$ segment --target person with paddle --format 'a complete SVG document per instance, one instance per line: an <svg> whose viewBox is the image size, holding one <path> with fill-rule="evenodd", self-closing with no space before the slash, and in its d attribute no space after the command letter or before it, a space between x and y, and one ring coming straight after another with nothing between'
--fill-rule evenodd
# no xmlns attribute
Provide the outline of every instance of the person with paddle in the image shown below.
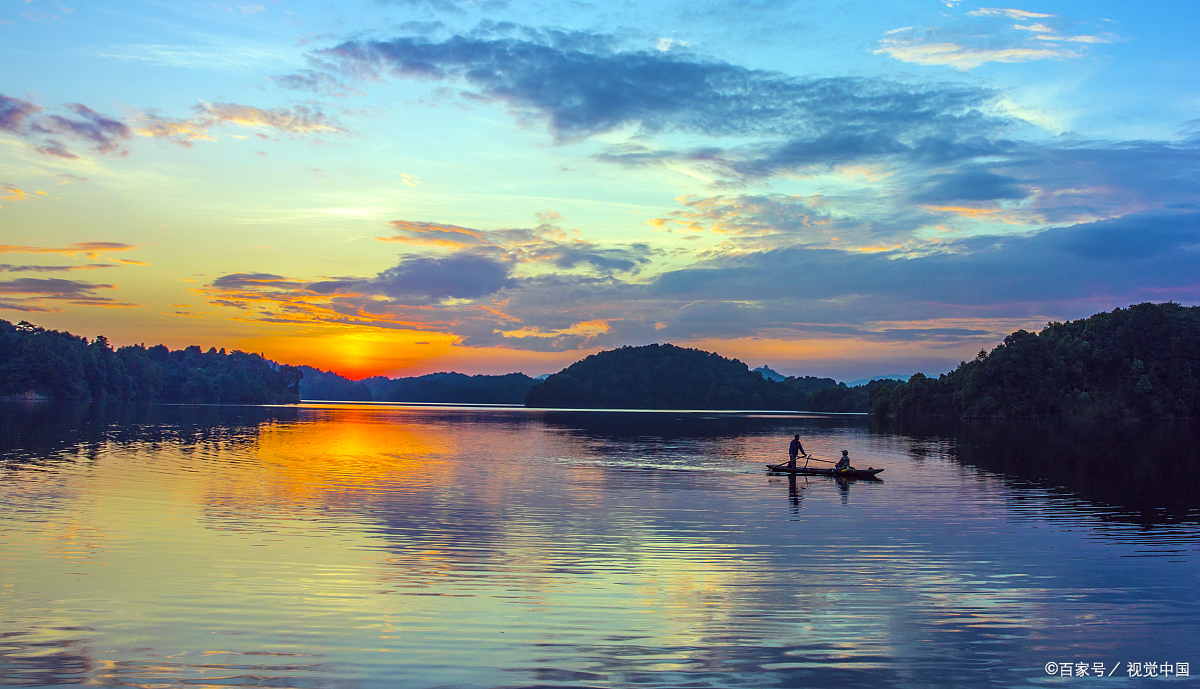
<svg viewBox="0 0 1200 689"><path fill-rule="evenodd" d="M790 444L789 449L789 459L788 466L791 470L796 468L797 455L807 456L807 454L804 450L801 443L799 434L796 434Z"/></svg>

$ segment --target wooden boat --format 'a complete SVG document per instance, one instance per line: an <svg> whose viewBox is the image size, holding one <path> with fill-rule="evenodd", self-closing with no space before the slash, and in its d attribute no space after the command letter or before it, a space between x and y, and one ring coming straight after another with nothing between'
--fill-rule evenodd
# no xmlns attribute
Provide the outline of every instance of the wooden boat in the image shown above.
<svg viewBox="0 0 1200 689"><path fill-rule="evenodd" d="M858 479L874 479L885 469L855 469L840 471L830 468L807 467L799 466L790 469L785 462L784 464L766 464L767 470L773 472L803 475L828 476Z"/></svg>

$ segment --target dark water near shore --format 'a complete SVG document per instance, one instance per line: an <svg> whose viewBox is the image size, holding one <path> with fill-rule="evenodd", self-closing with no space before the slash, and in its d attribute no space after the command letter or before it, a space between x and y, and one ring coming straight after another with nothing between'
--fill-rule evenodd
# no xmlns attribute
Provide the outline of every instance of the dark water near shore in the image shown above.
<svg viewBox="0 0 1200 689"><path fill-rule="evenodd" d="M1200 659L1200 439L1194 426L893 425L850 416L593 412L338 405L268 408L0 404L0 685L375 687L863 686L874 687L1191 684L1174 670ZM797 431L813 455L832 460L847 448L856 466L884 468L882 483L766 476L763 463L785 459L787 441ZM1106 678L1049 676L1049 663L1103 663ZM1130 662L1155 664L1155 678L1127 676Z"/></svg>

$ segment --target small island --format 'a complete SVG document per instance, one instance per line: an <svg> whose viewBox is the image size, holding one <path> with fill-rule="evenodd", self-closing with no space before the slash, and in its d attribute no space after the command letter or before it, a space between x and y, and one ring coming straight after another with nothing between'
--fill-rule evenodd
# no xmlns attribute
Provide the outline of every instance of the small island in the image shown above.
<svg viewBox="0 0 1200 689"><path fill-rule="evenodd" d="M736 359L728 359L716 354L669 344L653 344L639 347L628 346L591 355L532 387L524 399L528 407L632 409L719 409L798 410L809 409L811 403L823 390L836 388L837 383L830 378L789 377L779 381L770 379Z"/></svg>

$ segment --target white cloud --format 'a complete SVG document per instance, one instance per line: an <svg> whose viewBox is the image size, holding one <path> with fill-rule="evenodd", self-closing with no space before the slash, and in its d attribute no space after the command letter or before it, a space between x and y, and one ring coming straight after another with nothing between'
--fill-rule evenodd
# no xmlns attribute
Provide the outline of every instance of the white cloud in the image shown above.
<svg viewBox="0 0 1200 689"><path fill-rule="evenodd" d="M908 27L886 31L875 54L884 54L905 62L929 65L946 65L962 71L973 69L987 63L1014 63L1053 59L1081 58L1083 45L1115 42L1119 38L1112 34L1078 34L1070 30L1073 22L1057 15L1005 8L984 8L967 13L963 19L953 20L944 26L927 28L918 31ZM1015 24L1005 20L1018 20Z"/></svg>
<svg viewBox="0 0 1200 689"><path fill-rule="evenodd" d="M688 46L690 43L686 41L668 37L664 37L657 40L655 44L656 49L663 52L667 52L675 48Z"/></svg>
<svg viewBox="0 0 1200 689"><path fill-rule="evenodd" d="M925 43L921 37L913 40L884 39L875 54L885 54L905 62L928 65L946 65L962 71L969 70L990 62L1012 63L1051 59L1061 59L1079 57L1078 53L1068 49L1051 46L1035 48L1007 48L999 49L977 48L955 43Z"/></svg>
<svg viewBox="0 0 1200 689"><path fill-rule="evenodd" d="M235 44L219 41L209 45L130 44L114 45L94 49L92 53L98 57L193 69L224 70L260 66L266 63L290 62L294 60L294 55L285 53L273 47L249 44Z"/></svg>
<svg viewBox="0 0 1200 689"><path fill-rule="evenodd" d="M998 8L982 8L968 13L969 16L1002 16L1020 20L1036 18L1047 18L1057 16L1052 14L1030 12L1016 9Z"/></svg>

